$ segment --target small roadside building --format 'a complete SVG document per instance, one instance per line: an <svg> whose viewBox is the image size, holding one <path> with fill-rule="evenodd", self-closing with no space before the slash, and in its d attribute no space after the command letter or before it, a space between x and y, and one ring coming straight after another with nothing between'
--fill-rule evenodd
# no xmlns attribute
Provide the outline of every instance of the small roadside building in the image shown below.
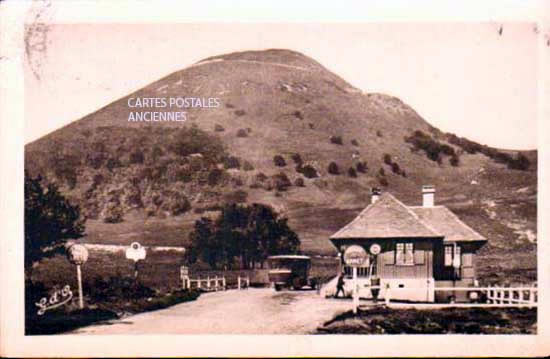
<svg viewBox="0 0 550 359"><path fill-rule="evenodd" d="M423 302L446 301L453 295L457 301L465 300L467 292L454 292L435 291L434 287L466 287L474 285L476 252L486 243L486 239L463 222L445 206L434 205L435 190L434 186L422 186L422 206L407 206L389 193L380 194L379 189L373 189L371 203L352 221L330 237L331 241L342 254L349 245L362 245L368 254L373 243L379 245L381 249L379 254L370 258L358 271L359 296L368 298L371 296L369 287L371 275L380 278L380 297L384 298L385 288L389 288L392 299ZM344 270L347 276L351 276L352 269L344 265Z"/></svg>

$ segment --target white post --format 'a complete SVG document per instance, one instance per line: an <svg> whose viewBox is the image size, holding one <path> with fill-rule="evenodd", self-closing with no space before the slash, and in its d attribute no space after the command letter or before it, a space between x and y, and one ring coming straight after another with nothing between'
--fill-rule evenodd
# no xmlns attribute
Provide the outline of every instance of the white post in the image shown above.
<svg viewBox="0 0 550 359"><path fill-rule="evenodd" d="M247 290L250 286L250 279L251 278L247 277Z"/></svg>
<svg viewBox="0 0 550 359"><path fill-rule="evenodd" d="M241 288L241 279L239 275L238 277L238 290L242 289Z"/></svg>
<svg viewBox="0 0 550 359"><path fill-rule="evenodd" d="M218 279L217 274L214 279L214 283L215 291L219 290L218 289Z"/></svg>
<svg viewBox="0 0 550 359"><path fill-rule="evenodd" d="M198 284L198 288L201 288L201 279L199 275L197 282Z"/></svg>
<svg viewBox="0 0 550 359"><path fill-rule="evenodd" d="M78 288L79 294L79 308L82 309L84 308L83 299L82 279L81 272L81 267L80 265L76 265L77 271Z"/></svg>
<svg viewBox="0 0 550 359"><path fill-rule="evenodd" d="M519 295L519 299L520 303L522 303L523 305L524 301L524 291L522 290L520 290L518 294Z"/></svg>
<svg viewBox="0 0 550 359"><path fill-rule="evenodd" d="M359 300L357 284L357 267L354 266L353 269L353 313L356 314L357 314L358 301Z"/></svg>
<svg viewBox="0 0 550 359"><path fill-rule="evenodd" d="M209 290L210 286L210 278L211 277L207 276L207 287Z"/></svg>
<svg viewBox="0 0 550 359"><path fill-rule="evenodd" d="M510 288L508 292L509 298L509 304L512 304L514 299L513 290L511 289Z"/></svg>
<svg viewBox="0 0 550 359"><path fill-rule="evenodd" d="M389 306L390 302L390 284L388 283L386 283L385 300L386 307L387 306Z"/></svg>
<svg viewBox="0 0 550 359"><path fill-rule="evenodd" d="M226 279L224 275L223 280L223 288L225 291L226 287Z"/></svg>

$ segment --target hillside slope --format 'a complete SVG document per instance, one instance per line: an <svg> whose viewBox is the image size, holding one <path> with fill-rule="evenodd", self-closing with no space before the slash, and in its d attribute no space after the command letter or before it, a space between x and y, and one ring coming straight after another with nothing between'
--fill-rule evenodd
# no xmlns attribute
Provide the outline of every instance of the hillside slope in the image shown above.
<svg viewBox="0 0 550 359"><path fill-rule="evenodd" d="M351 219L369 203L371 186L380 186L407 204L419 204L421 184L433 184L437 187L436 202L447 205L464 220L489 239L484 255L499 266L501 256L514 256L534 277L536 241L536 150L524 154L531 164L514 162L519 154L479 146L472 150L466 142L433 127L399 99L384 94L364 94L307 56L288 50L267 50L235 53L213 57L165 77L93 113L26 146L26 169L60 185L63 193L81 205L87 217L87 242L127 243L133 240L166 245L184 244L194 221L204 215L214 215L222 202L260 202L269 204L285 215L301 238L305 253L334 254L328 237ZM188 108L187 122L128 122L129 112L139 110L128 106L128 98L175 97L220 98L220 106L215 108Z"/></svg>

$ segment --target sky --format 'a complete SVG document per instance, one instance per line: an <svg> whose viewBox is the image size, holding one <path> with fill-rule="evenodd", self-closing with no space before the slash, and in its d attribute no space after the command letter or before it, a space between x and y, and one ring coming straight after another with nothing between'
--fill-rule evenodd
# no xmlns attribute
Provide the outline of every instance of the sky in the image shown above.
<svg viewBox="0 0 550 359"><path fill-rule="evenodd" d="M28 51L25 63L25 143L30 142L152 82L207 57L235 51L283 48L294 50L309 56L356 87L367 92L379 92L398 97L413 108L427 121L440 129L495 147L511 149L535 149L537 145L537 78L539 74L537 55L537 34L534 23L524 22L384 22L380 23L250 23L72 24L54 25L32 41L46 44L43 48Z"/></svg>

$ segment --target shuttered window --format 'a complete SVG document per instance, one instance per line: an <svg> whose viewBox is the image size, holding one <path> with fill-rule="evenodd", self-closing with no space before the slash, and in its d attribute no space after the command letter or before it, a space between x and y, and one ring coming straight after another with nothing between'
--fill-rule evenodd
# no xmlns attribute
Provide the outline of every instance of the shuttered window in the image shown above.
<svg viewBox="0 0 550 359"><path fill-rule="evenodd" d="M444 265L447 266L452 266L453 252L453 246L445 246L445 254Z"/></svg>
<svg viewBox="0 0 550 359"><path fill-rule="evenodd" d="M446 245L445 248L444 266L449 266L460 267L461 265L461 246Z"/></svg>
<svg viewBox="0 0 550 359"><path fill-rule="evenodd" d="M411 242L397 242L396 245L396 250L395 261L397 265L414 265L414 244Z"/></svg>

